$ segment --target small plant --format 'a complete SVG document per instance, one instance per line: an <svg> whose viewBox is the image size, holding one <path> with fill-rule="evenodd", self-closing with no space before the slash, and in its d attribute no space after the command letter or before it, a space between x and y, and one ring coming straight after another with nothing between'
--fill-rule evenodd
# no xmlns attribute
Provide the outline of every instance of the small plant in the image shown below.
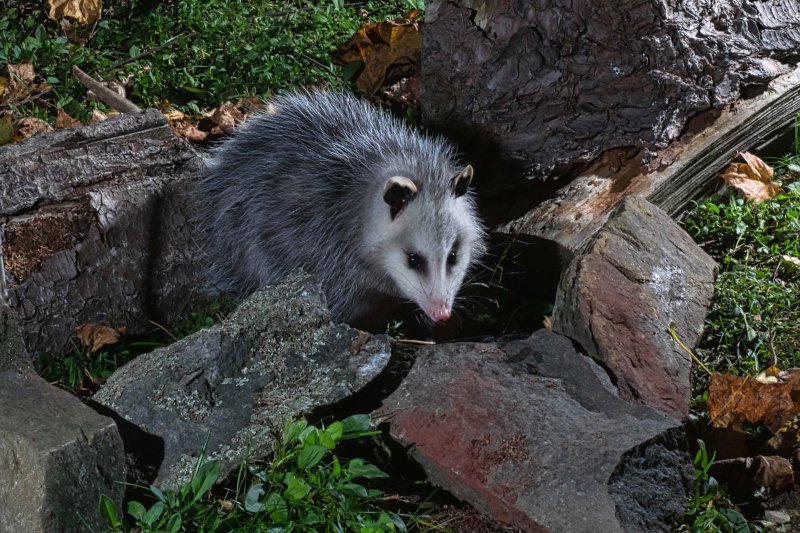
<svg viewBox="0 0 800 533"><path fill-rule="evenodd" d="M360 533L407 531L407 523L398 513L383 508L383 492L368 485L368 481L388 477L383 471L359 458L344 460L332 453L339 442L379 434L370 430L370 415L355 415L321 429L302 420L288 422L276 439L276 449L269 465L243 465L231 500L224 493L215 499L211 491L219 479L219 463L201 458L190 482L175 491L150 487L154 502L148 506L138 501L128 502L127 517L119 517L116 508L108 498L101 498L100 512L113 533L198 532L236 531L241 532L267 531L272 532L335 532L356 531ZM239 483L248 487L243 496L239 490Z"/></svg>
<svg viewBox="0 0 800 533"><path fill-rule="evenodd" d="M694 458L694 481L690 498L685 515L685 523L693 532L704 532L713 531L737 533L750 532L750 527L746 519L735 509L733 505L725 496L724 492L717 482L709 473L715 459L715 453L709 456L704 441L698 440L698 450Z"/></svg>
<svg viewBox="0 0 800 533"><path fill-rule="evenodd" d="M268 518L267 524L299 531L359 531L365 533L406 530L404 522L397 514L382 510L376 505L382 491L365 486L362 481L388 477L383 471L359 458L343 462L332 453L339 441L377 434L369 431L369 415L356 415L322 429L309 425L303 420L291 422L284 429L280 437L273 461L266 469L251 467L251 473L258 482L250 486L245 496L244 507L247 512L265 514Z"/></svg>

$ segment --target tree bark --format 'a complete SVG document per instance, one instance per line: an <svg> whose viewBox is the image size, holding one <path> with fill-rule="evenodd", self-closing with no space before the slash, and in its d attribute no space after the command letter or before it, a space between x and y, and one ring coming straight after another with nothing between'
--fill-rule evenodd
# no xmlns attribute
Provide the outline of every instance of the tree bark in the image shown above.
<svg viewBox="0 0 800 533"><path fill-rule="evenodd" d="M680 134L690 116L734 102L751 86L760 86L787 70L787 65L796 62L800 45L800 4L795 0L684 0L538 0L527 2L508 0L433 0L427 8L422 51L422 101L427 122L467 144L496 143L496 150L484 163L484 175L498 168L498 160L509 160L528 177L546 177L575 164L590 161L609 149L632 146L645 148L644 158L652 157L651 151L664 148Z"/></svg>
<svg viewBox="0 0 800 533"><path fill-rule="evenodd" d="M79 323L123 324L133 333L152 329L149 319L168 325L178 313L206 298L212 291L205 286L201 275L202 255L191 220L193 213L189 192L190 178L203 168L201 159L187 142L173 134L162 114L153 109L135 113L124 114L93 126L41 135L0 150L0 219L3 223L3 255L10 306L17 312L28 352L60 352L67 348L70 335Z"/></svg>

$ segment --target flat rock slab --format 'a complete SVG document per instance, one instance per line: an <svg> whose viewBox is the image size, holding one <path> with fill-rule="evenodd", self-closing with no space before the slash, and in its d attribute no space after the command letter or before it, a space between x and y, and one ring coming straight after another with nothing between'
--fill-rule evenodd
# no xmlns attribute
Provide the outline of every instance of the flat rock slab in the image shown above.
<svg viewBox="0 0 800 533"><path fill-rule="evenodd" d="M87 530L84 522L98 532L106 527L98 513L99 497L104 494L121 506L126 477L123 444L113 420L99 415L71 394L50 385L34 374L8 370L0 372L0 531L33 533L44 532L82 532Z"/></svg>
<svg viewBox="0 0 800 533"><path fill-rule="evenodd" d="M681 519L692 476L689 455L682 450L684 434L679 422L648 407L631 404L618 398L603 371L590 359L576 352L568 338L542 330L523 340L502 345L461 343L421 348L409 376L385 402L380 414L390 415L390 435L405 445L412 445L411 454L424 468L432 482L498 519L515 525L526 531L582 532L647 531L668 531Z"/></svg>
<svg viewBox="0 0 800 533"><path fill-rule="evenodd" d="M152 109L136 113L126 113L95 125L36 136L20 143L0 148L0 222L2 226L2 256L9 288L9 304L17 314L28 352L64 352L76 326L87 321L112 326L125 325L132 334L151 331L150 319L169 325L179 313L203 302L212 289L204 286L202 275L203 254L191 220L194 215L190 191L192 179L202 168L202 160L186 140L173 134L162 113Z"/></svg>
<svg viewBox="0 0 800 533"><path fill-rule="evenodd" d="M646 404L678 418L688 414L691 361L669 335L670 323L675 322L677 334L687 346L693 347L702 335L705 313L713 295L716 264L668 215L642 198L629 197L624 200L591 242L585 255L575 258L562 277L557 293L553 317L553 329L575 340L593 357L601 361L612 374L623 398Z"/></svg>
<svg viewBox="0 0 800 533"><path fill-rule="evenodd" d="M273 429L279 429L286 420L347 397L378 375L390 358L389 338L384 335L370 336L344 325L332 325L321 287L306 274L298 272L290 276L283 284L256 292L222 323L194 334L170 346L139 357L116 371L92 399L163 443L163 459L159 465L157 483L177 485L189 479L199 451L208 435L207 457L221 461L223 475L239 465L242 459L263 457L273 450Z"/></svg>

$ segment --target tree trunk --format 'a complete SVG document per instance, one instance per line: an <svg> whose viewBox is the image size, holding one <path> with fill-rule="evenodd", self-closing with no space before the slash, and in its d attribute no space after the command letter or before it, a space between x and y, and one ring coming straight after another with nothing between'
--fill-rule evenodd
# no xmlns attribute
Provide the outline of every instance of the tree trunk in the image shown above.
<svg viewBox="0 0 800 533"><path fill-rule="evenodd" d="M10 306L17 311L28 352L59 352L68 347L68 341L76 325L86 322L125 326L134 333L152 329L151 319L167 325L184 309L206 297L201 276L202 254L193 231L188 179L201 169L202 162L190 145L172 133L162 114L153 109L126 114L89 127L56 131L0 150L0 219L3 223L2 251Z"/></svg>
<svg viewBox="0 0 800 533"><path fill-rule="evenodd" d="M606 0L433 0L427 8L422 51L422 100L426 121L467 144L497 144L484 163L484 176L498 169L509 171L499 161L508 161L528 177L546 177L579 163L592 160L607 150L623 147L643 147L645 160L653 155L651 151L664 148L681 133L688 119L699 112L731 103L753 87L762 86L797 60L800 43L800 4L795 0L621 0L613 3Z"/></svg>

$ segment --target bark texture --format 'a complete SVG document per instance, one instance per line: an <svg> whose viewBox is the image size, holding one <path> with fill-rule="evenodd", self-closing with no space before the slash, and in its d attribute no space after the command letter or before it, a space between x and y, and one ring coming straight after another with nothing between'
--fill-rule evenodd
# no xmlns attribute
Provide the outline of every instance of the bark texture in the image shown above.
<svg viewBox="0 0 800 533"><path fill-rule="evenodd" d="M466 143L477 136L497 144L501 156L522 164L528 176L545 176L573 163L591 160L607 149L626 146L642 146L652 150L664 147L681 133L687 119L697 112L734 102L748 85L762 85L788 69L786 64L795 61L800 43L800 4L795 0L750 1L746 0L621 0L615 3L602 0L433 0L427 8L422 51L422 99L426 120Z"/></svg>
<svg viewBox="0 0 800 533"><path fill-rule="evenodd" d="M205 291L198 266L204 263L191 221L193 211L188 193L192 177L201 169L202 161L188 143L172 134L162 114L153 109L135 113L125 114L96 125L37 136L19 144L0 149L0 220L3 224L3 258L9 290L9 305L17 312L26 346L31 355L41 351L58 352L65 348L75 325L85 322L127 326L132 333L151 328L148 319L168 323L184 308L201 299Z"/></svg>

